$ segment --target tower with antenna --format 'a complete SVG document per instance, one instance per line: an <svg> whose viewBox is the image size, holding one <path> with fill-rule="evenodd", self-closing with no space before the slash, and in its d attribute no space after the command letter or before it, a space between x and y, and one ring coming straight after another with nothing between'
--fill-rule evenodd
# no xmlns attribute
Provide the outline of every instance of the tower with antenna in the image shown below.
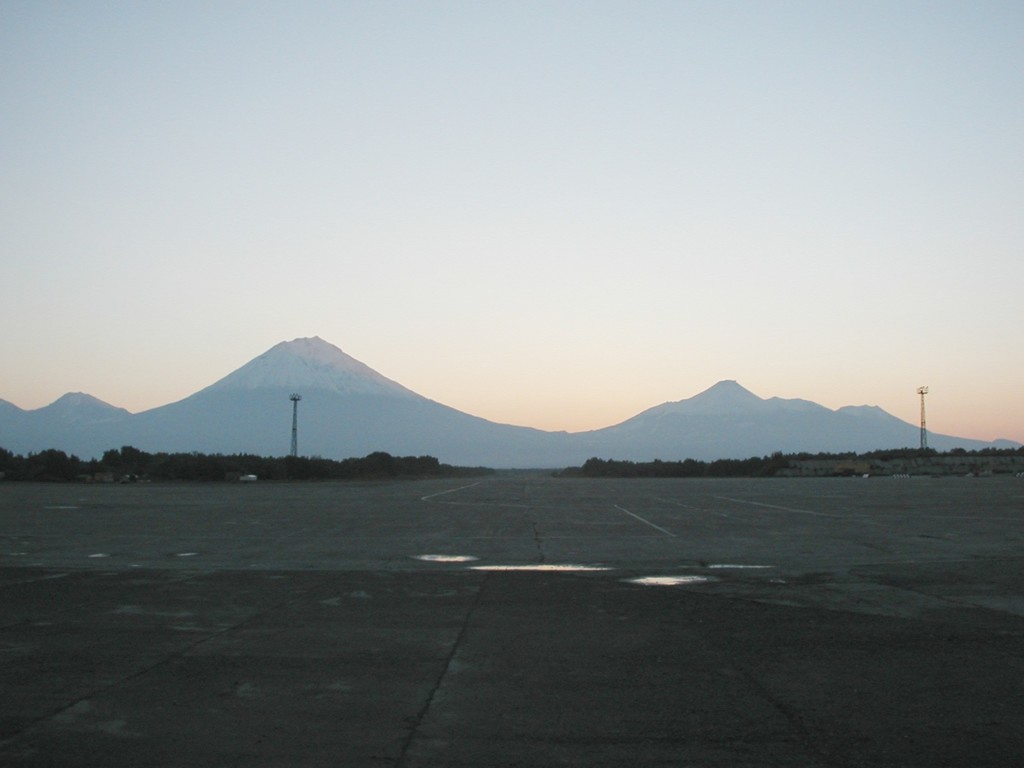
<svg viewBox="0 0 1024 768"><path fill-rule="evenodd" d="M297 393L292 393L289 398L293 404L293 413L291 435L291 444L290 455L295 458L298 453L298 446L297 411L298 403L301 399L301 395Z"/></svg>
<svg viewBox="0 0 1024 768"><path fill-rule="evenodd" d="M917 389L917 393L920 397L920 449L923 450L927 449L927 436L925 412L925 396L929 391L928 386L922 386Z"/></svg>

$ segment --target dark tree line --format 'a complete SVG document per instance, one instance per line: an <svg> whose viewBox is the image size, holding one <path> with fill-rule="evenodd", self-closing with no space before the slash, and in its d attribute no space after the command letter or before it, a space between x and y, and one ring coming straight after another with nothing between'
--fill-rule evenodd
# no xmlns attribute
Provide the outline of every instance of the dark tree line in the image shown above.
<svg viewBox="0 0 1024 768"><path fill-rule="evenodd" d="M772 477L795 461L818 460L873 459L881 461L900 459L925 458L940 456L1003 456L1024 455L1024 448L994 448L969 451L962 449L954 449L945 454L929 449L900 448L879 450L862 453L803 453L785 454L778 452L768 456L743 459L721 459L708 462L695 460L637 462L622 460L591 458L580 467L567 468L561 472L561 476L633 478Z"/></svg>
<svg viewBox="0 0 1024 768"><path fill-rule="evenodd" d="M622 460L591 458L578 468L568 468L562 472L562 476L633 478L688 478L711 477L760 477L773 475L777 469L787 466L789 459L778 454L771 457L742 459L722 459L708 462L691 459L680 461L667 461L637 462Z"/></svg>
<svg viewBox="0 0 1024 768"><path fill-rule="evenodd" d="M266 457L247 454L148 453L130 446L105 451L101 459L84 460L56 449L50 449L22 456L0 448L0 472L5 480L48 482L92 481L214 481L235 480L244 475L255 475L261 480L347 480L409 478L475 475L490 472L483 468L456 467L442 463L433 456L396 457L384 452L375 452L361 458L334 460L317 457Z"/></svg>

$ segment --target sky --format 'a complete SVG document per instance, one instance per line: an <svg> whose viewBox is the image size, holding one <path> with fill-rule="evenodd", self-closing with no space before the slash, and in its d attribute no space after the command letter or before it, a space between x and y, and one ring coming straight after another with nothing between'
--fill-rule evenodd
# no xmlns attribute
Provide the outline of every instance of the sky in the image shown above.
<svg viewBox="0 0 1024 768"><path fill-rule="evenodd" d="M868 403L917 424L919 386L926 385L929 429L968 438L1024 438L1024 3L869 0L406 2L0 0L0 398L33 409L78 390L135 412L182 399L231 372L280 341L317 335L426 398L496 421L570 432L612 425L660 403L687 398L731 378L760 396L809 399L831 408Z"/></svg>

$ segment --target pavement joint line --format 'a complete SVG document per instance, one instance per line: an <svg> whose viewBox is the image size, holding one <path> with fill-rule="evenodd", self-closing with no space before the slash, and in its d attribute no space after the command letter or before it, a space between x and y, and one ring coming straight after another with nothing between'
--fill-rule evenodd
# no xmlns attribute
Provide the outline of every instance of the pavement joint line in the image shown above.
<svg viewBox="0 0 1024 768"><path fill-rule="evenodd" d="M677 537L674 533L651 522L636 514L617 504L613 506L626 514L647 525L661 532L670 537Z"/></svg>
<svg viewBox="0 0 1024 768"><path fill-rule="evenodd" d="M537 526L537 524L534 520L531 524L534 536L534 542L536 546L538 554L538 562L544 563L546 559L543 547L543 541Z"/></svg>
<svg viewBox="0 0 1024 768"><path fill-rule="evenodd" d="M778 711L790 725L800 741L808 751L824 761L826 765L836 768L849 768L850 763L838 760L835 755L824 749L818 744L813 730L798 713L787 706L770 691L765 684L761 683L750 670L740 667L736 668L741 678L745 680L754 693L765 701Z"/></svg>
<svg viewBox="0 0 1024 768"><path fill-rule="evenodd" d="M466 613L462 625L442 668L421 709L417 714L414 722L411 727L395 763L395 768L401 768L405 765L409 750L415 740L424 720L433 704L435 698L450 670L455 657L463 643L472 617L479 605L489 576L485 574L472 603Z"/></svg>

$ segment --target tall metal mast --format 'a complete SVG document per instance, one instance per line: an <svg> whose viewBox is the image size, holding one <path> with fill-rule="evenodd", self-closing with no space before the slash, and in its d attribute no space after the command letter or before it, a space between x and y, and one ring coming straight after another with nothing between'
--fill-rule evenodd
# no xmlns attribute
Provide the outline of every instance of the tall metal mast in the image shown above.
<svg viewBox="0 0 1024 768"><path fill-rule="evenodd" d="M925 412L925 396L929 391L927 385L917 388L917 392L920 396L920 448L923 450L927 448L927 436Z"/></svg>
<svg viewBox="0 0 1024 768"><path fill-rule="evenodd" d="M298 453L297 420L297 409L298 403L301 399L301 395L294 393L289 396L293 404L293 414L291 436L291 449L290 454L292 457L296 457Z"/></svg>

